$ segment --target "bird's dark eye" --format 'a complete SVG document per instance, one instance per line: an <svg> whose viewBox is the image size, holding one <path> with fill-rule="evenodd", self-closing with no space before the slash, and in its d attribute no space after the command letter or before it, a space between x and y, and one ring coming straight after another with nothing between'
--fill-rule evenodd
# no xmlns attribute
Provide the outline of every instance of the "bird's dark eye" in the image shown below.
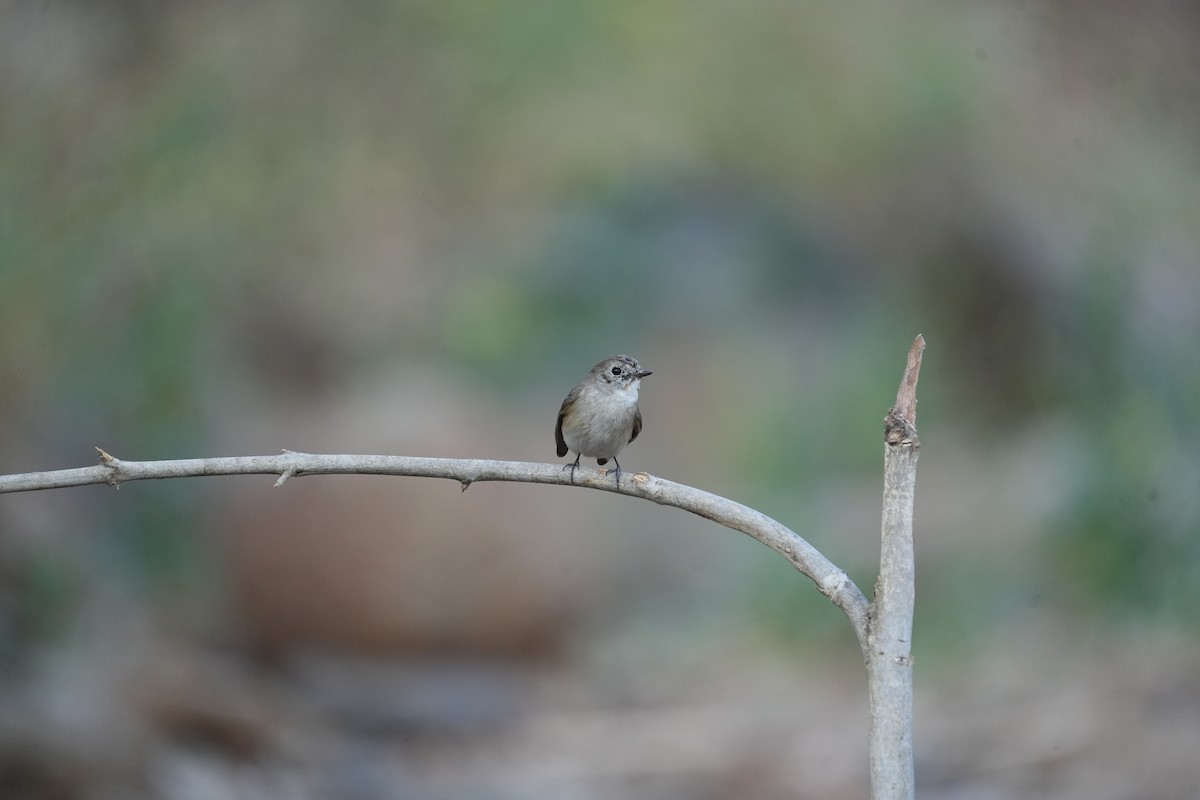
<svg viewBox="0 0 1200 800"><path fill-rule="evenodd" d="M620 375L621 371L619 366L613 366L611 369L611 373L615 376L616 376Z"/></svg>

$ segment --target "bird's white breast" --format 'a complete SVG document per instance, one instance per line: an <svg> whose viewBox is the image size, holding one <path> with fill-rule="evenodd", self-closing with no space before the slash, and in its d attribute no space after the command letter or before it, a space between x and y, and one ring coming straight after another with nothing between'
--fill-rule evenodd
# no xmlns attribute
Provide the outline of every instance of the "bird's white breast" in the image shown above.
<svg viewBox="0 0 1200 800"><path fill-rule="evenodd" d="M638 386L634 384L626 388L595 389L580 396L572 413L564 421L562 431L564 440L570 449L587 457L606 458L616 457L629 441L638 407Z"/></svg>

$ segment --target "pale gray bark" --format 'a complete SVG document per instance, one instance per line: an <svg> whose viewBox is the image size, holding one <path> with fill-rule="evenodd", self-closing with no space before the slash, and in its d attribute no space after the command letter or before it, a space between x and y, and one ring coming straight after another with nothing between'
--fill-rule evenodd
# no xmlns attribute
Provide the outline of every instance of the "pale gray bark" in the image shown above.
<svg viewBox="0 0 1200 800"><path fill-rule="evenodd" d="M919 335L911 348L895 405L885 419L885 463L880 572L876 582L869 624L867 665L870 717L870 759L872 800L911 800L915 794L912 730L913 685L911 648L915 597L915 563L912 522L919 443L916 428L916 385L925 342Z"/></svg>

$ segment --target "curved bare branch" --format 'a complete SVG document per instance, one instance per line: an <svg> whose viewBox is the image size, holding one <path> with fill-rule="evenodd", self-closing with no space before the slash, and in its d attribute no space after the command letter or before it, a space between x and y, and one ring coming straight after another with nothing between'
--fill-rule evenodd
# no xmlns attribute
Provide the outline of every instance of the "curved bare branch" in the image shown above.
<svg viewBox="0 0 1200 800"><path fill-rule="evenodd" d="M868 624L868 600L850 578L807 541L783 524L745 505L705 491L638 472L618 486L607 470L579 467L573 475L557 464L488 460L376 455L314 454L285 451L279 455L205 458L155 461L129 461L117 459L99 448L100 464L91 467L0 476L0 493L29 491L95 484L119 485L128 481L225 475L271 474L279 476L276 487L292 478L311 475L362 474L442 478L458 481L464 489L478 481L505 481L578 486L637 497L687 511L744 533L782 555L848 616L865 655Z"/></svg>

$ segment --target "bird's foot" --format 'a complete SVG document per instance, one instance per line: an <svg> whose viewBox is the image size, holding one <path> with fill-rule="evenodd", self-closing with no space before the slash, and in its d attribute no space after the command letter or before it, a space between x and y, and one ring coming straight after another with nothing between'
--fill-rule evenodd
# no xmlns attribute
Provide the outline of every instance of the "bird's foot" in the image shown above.
<svg viewBox="0 0 1200 800"><path fill-rule="evenodd" d="M616 487L619 492L621 469L619 462L614 456L613 460L616 467L608 470L606 474L615 474Z"/></svg>
<svg viewBox="0 0 1200 800"><path fill-rule="evenodd" d="M565 470L569 468L571 470L570 479L570 483L574 486L574 477L576 469L579 467L579 461L581 456L577 456L574 462L564 465L563 468Z"/></svg>

